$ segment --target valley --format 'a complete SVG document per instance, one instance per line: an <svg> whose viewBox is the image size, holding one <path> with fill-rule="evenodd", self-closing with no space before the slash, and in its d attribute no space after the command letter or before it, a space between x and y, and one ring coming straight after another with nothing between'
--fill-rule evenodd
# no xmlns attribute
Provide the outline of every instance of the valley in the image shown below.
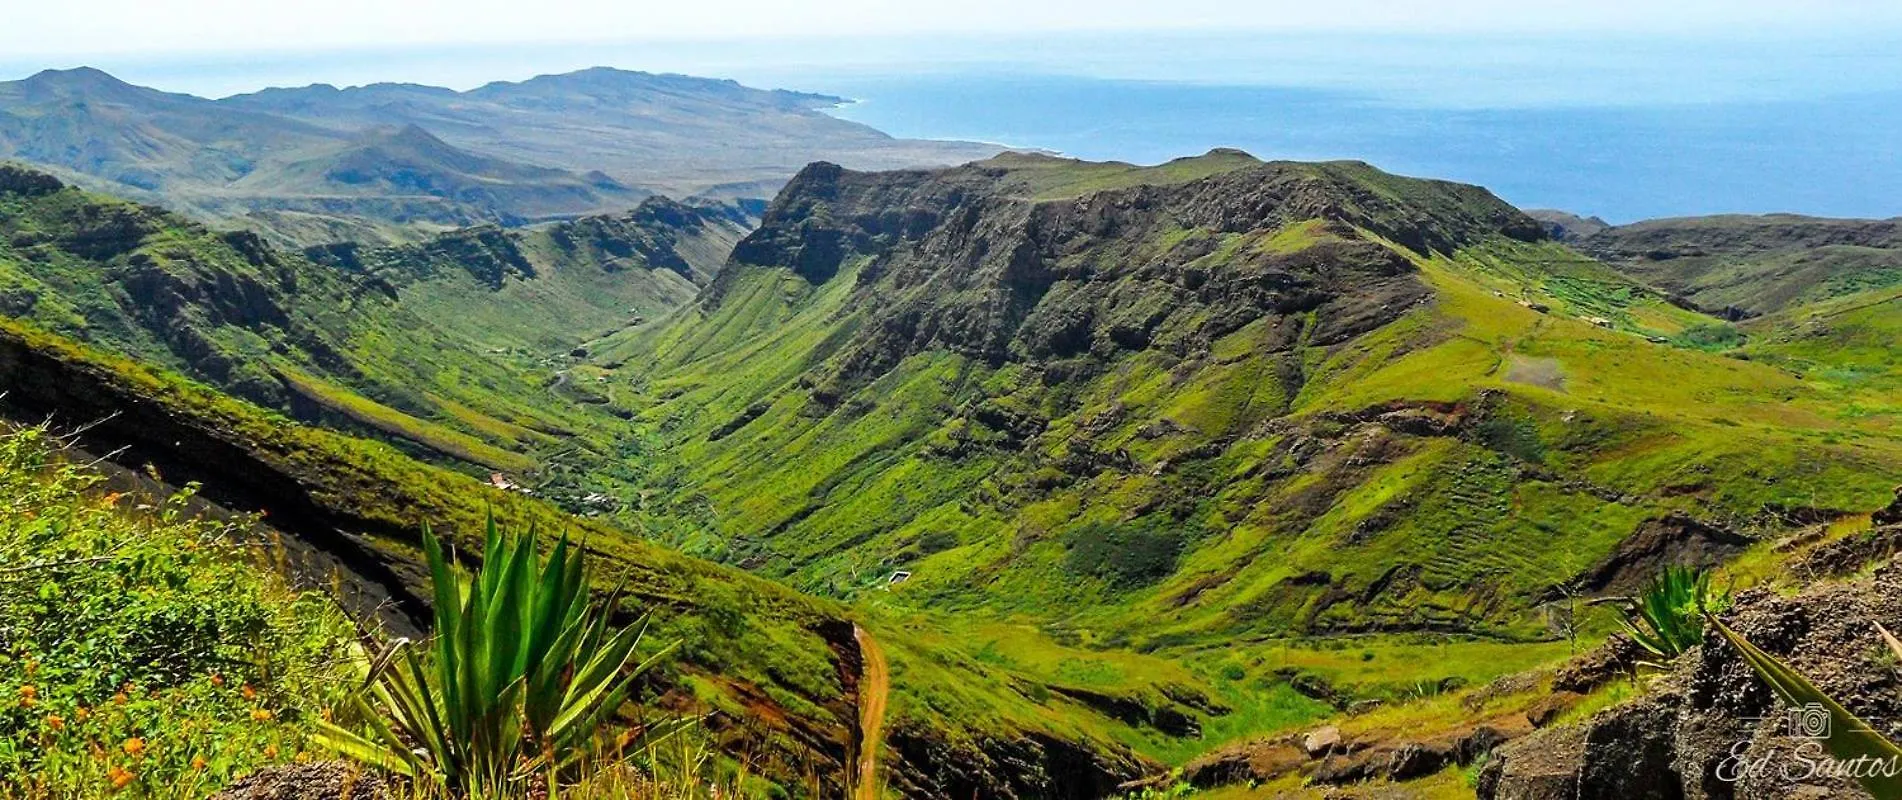
<svg viewBox="0 0 1902 800"><path fill-rule="evenodd" d="M1902 476L1902 297L1892 222L1719 216L1611 226L1553 212L1524 213L1477 186L1394 175L1362 162L1266 162L1232 149L1146 166L885 140L857 130L794 136L830 98L593 70L461 93L411 86L283 90L208 102L96 81L102 110L153 107L152 131L267 115L277 131L315 143L268 171L226 176L231 206L194 200L202 176L156 160L154 186L111 196L132 175L115 155L82 162L19 146L19 111L0 119L0 154L51 165L0 166L0 407L16 427L50 423L126 469L146 468L326 553L390 595L397 623L429 619L421 529L446 534L473 568L488 517L512 531L569 532L625 591L624 617L651 612L655 639L682 643L631 705L701 718L720 765L759 796L1108 797L1183 787L1213 796L1315 796L1363 784L1442 797L1506 791L1528 763L1490 754L1648 703L1609 599L1630 595L1666 565L1714 569L1743 598L1791 589L1799 566L1828 563L1831 578L1880 584ZM746 170L696 164L692 174L783 189L725 192L611 159L588 137L509 145L507 126L550 131L573 104L625 107L630 89L769 110L793 144ZM423 159L481 186L481 210L433 216L377 210L423 185L430 205L472 195L421 174ZM362 203L280 204L346 172ZM51 78L0 86L0 101L37 101Z"/></svg>

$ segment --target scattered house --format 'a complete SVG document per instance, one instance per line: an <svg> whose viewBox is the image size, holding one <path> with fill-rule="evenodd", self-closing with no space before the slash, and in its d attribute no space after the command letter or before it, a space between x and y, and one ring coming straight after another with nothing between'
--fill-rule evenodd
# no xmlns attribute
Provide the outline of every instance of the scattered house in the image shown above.
<svg viewBox="0 0 1902 800"><path fill-rule="evenodd" d="M1670 340L1665 337L1653 335L1645 337L1647 341L1654 344L1668 344Z"/></svg>
<svg viewBox="0 0 1902 800"><path fill-rule="evenodd" d="M1542 314L1550 312L1549 306L1529 300L1523 299L1518 301L1520 305L1533 311Z"/></svg>
<svg viewBox="0 0 1902 800"><path fill-rule="evenodd" d="M901 570L893 572L888 581L888 587L897 585L903 583L908 580L913 574L908 571Z"/></svg>
<svg viewBox="0 0 1902 800"><path fill-rule="evenodd" d="M1591 316L1589 317L1584 317L1583 320L1598 327L1609 329L1613 327L1612 321L1602 317Z"/></svg>
<svg viewBox="0 0 1902 800"><path fill-rule="evenodd" d="M496 488L508 491L514 491L528 494L528 490L513 481L501 472L492 472L489 477L490 484Z"/></svg>

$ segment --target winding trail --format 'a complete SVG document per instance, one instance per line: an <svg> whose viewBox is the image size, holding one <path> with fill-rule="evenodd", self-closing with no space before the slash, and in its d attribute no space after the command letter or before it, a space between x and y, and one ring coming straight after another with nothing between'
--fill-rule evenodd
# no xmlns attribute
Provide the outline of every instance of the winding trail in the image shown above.
<svg viewBox="0 0 1902 800"><path fill-rule="evenodd" d="M876 759L882 744L882 732L889 696L889 672L884 653L870 633L862 627L854 625L854 637L859 647L862 659L858 704L859 750L857 757L857 773L852 800L879 800Z"/></svg>

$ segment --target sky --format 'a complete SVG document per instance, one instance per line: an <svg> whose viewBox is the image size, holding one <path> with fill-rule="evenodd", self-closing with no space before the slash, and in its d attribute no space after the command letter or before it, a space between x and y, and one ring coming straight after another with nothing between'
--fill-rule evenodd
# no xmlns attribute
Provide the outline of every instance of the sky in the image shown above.
<svg viewBox="0 0 1902 800"><path fill-rule="evenodd" d="M1902 29L1902 5L1889 0L1814 0L1810 2L1767 2L1763 0L1563 0L1529 3L1518 0L1328 0L1043 0L959 0L953 3L906 0L723 0L719 2L596 0L325 0L321 2L275 2L268 0L1 0L0 51L15 59L113 55L207 54L490 43L712 39L784 37L1125 30L1276 31L1356 30L1412 33L1798 31Z"/></svg>
<svg viewBox="0 0 1902 800"><path fill-rule="evenodd" d="M460 88L599 66L736 79L751 86L831 93L863 102L839 113L900 135L998 141L1106 158L1161 160L1216 145L1254 147L1271 157L1347 157L1506 188L1514 202L1559 206L1621 217L1719 211L1790 210L1849 215L1893 215L1902 170L1902 3L1897 0L1442 0L960 0L954 3L883 0L726 0L703 2L617 0L0 0L0 81L24 78L44 69L94 66L135 84L217 98L274 86L408 82ZM1305 96L1328 101L1292 117L1287 103Z"/></svg>

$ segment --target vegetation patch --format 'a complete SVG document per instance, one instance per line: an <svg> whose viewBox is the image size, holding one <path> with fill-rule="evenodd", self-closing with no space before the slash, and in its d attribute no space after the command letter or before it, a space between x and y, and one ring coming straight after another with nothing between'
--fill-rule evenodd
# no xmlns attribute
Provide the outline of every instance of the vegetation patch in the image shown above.
<svg viewBox="0 0 1902 800"><path fill-rule="evenodd" d="M306 736L349 677L334 656L355 631L326 598L293 592L264 561L246 523L196 519L189 511L192 489L163 500L106 492L98 475L64 460L57 443L38 428L0 435L0 682L0 798L81 798L124 792L149 798L200 798L228 780L268 764L307 758Z"/></svg>
<svg viewBox="0 0 1902 800"><path fill-rule="evenodd" d="M1091 523L1072 530L1063 536L1066 547L1065 567L1073 573L1103 579L1115 588L1126 589L1151 584L1173 573L1184 546L1184 539L1179 529L1153 521L1126 523Z"/></svg>

